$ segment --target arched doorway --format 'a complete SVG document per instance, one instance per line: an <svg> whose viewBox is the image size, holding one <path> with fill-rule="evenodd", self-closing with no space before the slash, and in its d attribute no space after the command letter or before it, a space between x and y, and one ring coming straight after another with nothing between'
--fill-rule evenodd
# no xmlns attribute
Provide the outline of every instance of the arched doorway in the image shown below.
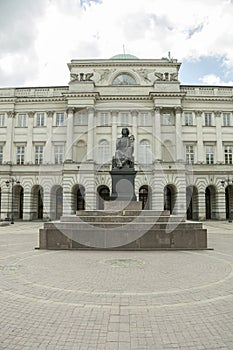
<svg viewBox="0 0 233 350"><path fill-rule="evenodd" d="M72 210L74 213L79 210L85 210L85 187L81 185L75 185L72 189Z"/></svg>
<svg viewBox="0 0 233 350"><path fill-rule="evenodd" d="M186 209L187 219L190 220L198 220L198 192L196 187L194 186L188 186L186 189Z"/></svg>
<svg viewBox="0 0 233 350"><path fill-rule="evenodd" d="M34 220L41 219L43 219L43 189L41 186L37 185L33 187L32 192L32 216Z"/></svg>
<svg viewBox="0 0 233 350"><path fill-rule="evenodd" d="M166 185L164 189L164 210L170 211L170 213L172 213L174 209L175 205L176 197L176 188L174 186L170 185Z"/></svg>
<svg viewBox="0 0 233 350"><path fill-rule="evenodd" d="M17 220L18 219L23 219L23 204L24 192L23 187L19 185L15 185L13 188L12 208L13 213L13 218Z"/></svg>
<svg viewBox="0 0 233 350"><path fill-rule="evenodd" d="M151 193L150 188L146 185L142 186L141 186L139 190L139 201L143 202L142 203L142 209L147 210L151 209L150 208Z"/></svg>
<svg viewBox="0 0 233 350"><path fill-rule="evenodd" d="M97 189L98 197L98 208L99 210L103 210L104 208L104 201L109 201L110 197L110 189L106 186L101 186Z"/></svg>
<svg viewBox="0 0 233 350"><path fill-rule="evenodd" d="M226 214L226 218L227 220L231 219L232 221L233 217L232 213L233 211L233 187L232 185L228 185L225 190L225 198ZM230 210L231 212L231 217L230 214Z"/></svg>
<svg viewBox="0 0 233 350"><path fill-rule="evenodd" d="M214 186L211 185L207 187L205 191L205 197L206 215L206 220L215 219L216 219L216 190Z"/></svg>
<svg viewBox="0 0 233 350"><path fill-rule="evenodd" d="M56 191L56 199L55 199L56 201L55 216L56 219L60 219L61 215L62 217L63 209L63 188L60 186L59 186Z"/></svg>

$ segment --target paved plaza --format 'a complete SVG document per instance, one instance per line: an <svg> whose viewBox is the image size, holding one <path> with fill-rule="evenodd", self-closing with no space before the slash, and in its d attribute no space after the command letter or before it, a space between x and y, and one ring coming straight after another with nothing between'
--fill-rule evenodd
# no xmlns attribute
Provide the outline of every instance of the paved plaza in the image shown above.
<svg viewBox="0 0 233 350"><path fill-rule="evenodd" d="M38 246L38 229L43 226L41 222L19 223L0 228L0 349L29 350L33 349L104 350L182 349L186 350L217 349L233 349L233 223L212 221L205 224L208 230L208 246L215 250L195 251L146 251L142 252L80 251L49 251L33 249Z"/></svg>

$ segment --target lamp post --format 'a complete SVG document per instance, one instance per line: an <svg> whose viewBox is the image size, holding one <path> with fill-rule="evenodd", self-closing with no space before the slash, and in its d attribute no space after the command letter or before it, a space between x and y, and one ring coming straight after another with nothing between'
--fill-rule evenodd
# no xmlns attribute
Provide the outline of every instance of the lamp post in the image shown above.
<svg viewBox="0 0 233 350"><path fill-rule="evenodd" d="M227 184L226 190L227 189L228 206L228 222L231 223L232 223L231 207L230 198L231 200L230 195L230 184L232 184L233 183L233 179L230 179L229 176L227 178L222 180L221 183L221 184L224 188L225 184Z"/></svg>
<svg viewBox="0 0 233 350"><path fill-rule="evenodd" d="M6 183L7 188L9 188L11 184L11 220L10 218L11 224L14 224L14 216L13 212L14 204L13 187L15 183L18 184L20 184L20 181L18 181L12 177L4 183Z"/></svg>

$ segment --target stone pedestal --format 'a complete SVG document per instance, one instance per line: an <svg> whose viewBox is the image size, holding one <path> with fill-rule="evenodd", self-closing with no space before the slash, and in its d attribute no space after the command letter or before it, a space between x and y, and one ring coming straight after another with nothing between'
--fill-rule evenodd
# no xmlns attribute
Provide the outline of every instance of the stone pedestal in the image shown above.
<svg viewBox="0 0 233 350"><path fill-rule="evenodd" d="M105 201L104 204L104 210L109 211L114 211L116 212L126 210L132 210L141 211L142 209L142 203L140 200L139 202L135 201L124 201L117 200L113 201Z"/></svg>
<svg viewBox="0 0 233 350"><path fill-rule="evenodd" d="M113 169L110 173L110 174L112 178L112 193L110 197L110 201L116 201L114 200L125 201L136 201L135 186L135 177L137 172L132 168L124 168L120 169Z"/></svg>

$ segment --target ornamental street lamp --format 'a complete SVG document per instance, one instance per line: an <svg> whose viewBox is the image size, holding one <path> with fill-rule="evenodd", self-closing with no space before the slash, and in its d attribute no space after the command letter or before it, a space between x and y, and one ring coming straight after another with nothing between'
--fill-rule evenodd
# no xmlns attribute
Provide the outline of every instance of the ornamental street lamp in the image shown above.
<svg viewBox="0 0 233 350"><path fill-rule="evenodd" d="M227 200L228 208L228 222L231 223L232 221L231 207L230 198L231 200L230 195L230 184L232 184L233 183L233 179L230 179L229 177L221 181L221 184L224 188L225 184L227 184L226 189Z"/></svg>
<svg viewBox="0 0 233 350"><path fill-rule="evenodd" d="M9 188L11 184L11 220L10 218L11 224L14 224L14 215L13 211L14 205L14 201L13 190L14 184L20 184L20 181L18 181L12 177L13 178L10 178L5 182L8 189Z"/></svg>

